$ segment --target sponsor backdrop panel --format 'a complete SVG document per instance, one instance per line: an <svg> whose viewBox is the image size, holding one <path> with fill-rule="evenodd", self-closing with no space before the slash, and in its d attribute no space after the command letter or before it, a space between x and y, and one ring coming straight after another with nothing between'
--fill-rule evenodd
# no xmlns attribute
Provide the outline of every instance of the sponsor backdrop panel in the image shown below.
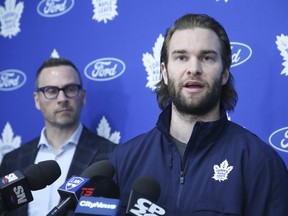
<svg viewBox="0 0 288 216"><path fill-rule="evenodd" d="M235 112L229 115L230 119L255 133L278 152L288 167L288 116L287 111L288 101L286 96L288 81L288 28L283 21L288 19L287 10L288 4L286 0L265 1L233 0L156 0L92 0L88 1L70 0L44 0L38 1L0 0L0 124L0 162L2 155L39 135L43 125L43 118L34 105L33 94L36 71L42 62L50 56L61 56L72 60L82 73L84 87L87 91L87 103L82 112L82 122L100 135L120 144L154 126L160 111L153 92L155 84L160 78L159 61L160 51L166 28L172 25L174 20L185 13L204 13L214 17L224 25L230 37L233 54L233 64L231 70L235 78L239 99Z"/></svg>

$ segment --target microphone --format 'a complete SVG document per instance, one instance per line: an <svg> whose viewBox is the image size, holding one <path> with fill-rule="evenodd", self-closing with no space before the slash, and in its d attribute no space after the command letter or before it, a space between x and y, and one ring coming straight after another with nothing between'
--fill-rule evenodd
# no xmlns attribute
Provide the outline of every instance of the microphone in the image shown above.
<svg viewBox="0 0 288 216"><path fill-rule="evenodd" d="M152 177L150 176L144 176L139 178L133 183L128 202L128 205L126 211L126 215L138 215L136 216L145 215L151 215L156 216L161 215L165 215L165 210L161 207L155 204L160 196L161 190L160 184Z"/></svg>
<svg viewBox="0 0 288 216"><path fill-rule="evenodd" d="M89 196L82 196L80 199L75 211L75 216L82 216L93 215L104 216L102 215L116 216L118 212L118 208L120 203L119 199L119 189L117 184L111 179L103 179L97 183L94 189L93 197Z"/></svg>
<svg viewBox="0 0 288 216"><path fill-rule="evenodd" d="M48 160L46 161L42 161L37 164L33 164L27 168L22 172L18 170L6 175L1 178L0 187L1 198L0 199L1 205L0 209L0 213L4 214L8 212L18 208L34 200L31 191L40 190L51 184L58 179L61 174L61 170L57 162L53 160Z"/></svg>
<svg viewBox="0 0 288 216"><path fill-rule="evenodd" d="M103 160L94 163L85 170L83 172L80 177L78 176L73 176L64 183L58 190L58 192L61 198L61 202L50 211L46 216L60 216L66 213L70 210L75 210L80 197L83 193L82 188L91 188L91 185L96 183L103 179L108 178L112 178L115 172L115 168L111 162L107 160Z"/></svg>

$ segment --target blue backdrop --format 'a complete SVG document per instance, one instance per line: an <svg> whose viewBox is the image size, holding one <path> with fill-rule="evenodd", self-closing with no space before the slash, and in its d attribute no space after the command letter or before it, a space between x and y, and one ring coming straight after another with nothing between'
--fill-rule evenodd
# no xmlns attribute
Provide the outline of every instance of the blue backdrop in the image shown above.
<svg viewBox="0 0 288 216"><path fill-rule="evenodd" d="M288 165L288 116L287 112L288 102L287 98L288 72L288 0L263 1L259 0L148 0L85 0L44 0L40 1L0 0L0 99L1 103L0 122L0 161L2 155L39 135L43 125L41 113L35 108L33 97L35 74L41 63L50 56L61 56L72 60L81 71L87 94L87 102L82 115L82 122L91 129L117 143L122 143L135 136L148 130L154 126L160 112L153 91L155 83L159 80L159 54L166 28L172 25L174 20L186 13L204 13L215 17L226 29L230 37L233 54L233 63L231 71L235 78L239 99L235 112L230 115L230 119L255 133L275 149Z"/></svg>

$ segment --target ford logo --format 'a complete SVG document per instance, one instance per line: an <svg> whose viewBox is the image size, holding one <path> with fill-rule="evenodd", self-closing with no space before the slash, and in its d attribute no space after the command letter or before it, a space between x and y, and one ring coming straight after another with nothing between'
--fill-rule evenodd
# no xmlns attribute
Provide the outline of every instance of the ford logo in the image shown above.
<svg viewBox="0 0 288 216"><path fill-rule="evenodd" d="M42 0L37 6L37 11L39 15L50 18L51 17L55 17L60 16L66 13L72 9L74 5L74 0Z"/></svg>
<svg viewBox="0 0 288 216"><path fill-rule="evenodd" d="M0 91L10 91L15 90L19 88L25 84L27 78L26 77L25 73L22 72L22 71L14 69L9 69L0 72Z"/></svg>
<svg viewBox="0 0 288 216"><path fill-rule="evenodd" d="M252 49L247 45L243 43L237 42L231 42L230 45L231 45L232 55L232 63L231 67L234 67L244 63L245 62L251 57L252 53Z"/></svg>
<svg viewBox="0 0 288 216"><path fill-rule="evenodd" d="M272 133L269 138L269 143L276 149L284 152L288 152L288 127L284 127L286 128L282 128Z"/></svg>
<svg viewBox="0 0 288 216"><path fill-rule="evenodd" d="M120 60L115 58L100 58L102 59L98 59L91 62L85 67L84 72L86 77L91 80L98 81L108 81L116 78L120 76L124 73L126 67L123 61Z"/></svg>

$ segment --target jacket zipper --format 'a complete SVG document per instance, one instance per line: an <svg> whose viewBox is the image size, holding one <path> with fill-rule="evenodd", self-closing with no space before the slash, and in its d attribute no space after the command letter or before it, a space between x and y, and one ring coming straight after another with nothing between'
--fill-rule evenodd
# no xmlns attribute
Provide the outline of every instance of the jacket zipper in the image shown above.
<svg viewBox="0 0 288 216"><path fill-rule="evenodd" d="M180 183L181 185L184 184L185 176L184 175L184 171L181 171L180 174Z"/></svg>
<svg viewBox="0 0 288 216"><path fill-rule="evenodd" d="M185 177L184 168L183 162L184 161L180 160L181 167L180 176L180 181L178 194L177 199L177 204L176 206L178 210L180 208L180 204L181 196L183 189L183 185L185 181Z"/></svg>
<svg viewBox="0 0 288 216"><path fill-rule="evenodd" d="M183 185L185 181L184 165L184 161L182 161L182 159L180 155L180 153L178 153L178 154L180 161L179 159L180 165L180 183L178 192L177 197L176 204L176 208L179 209L180 207L180 198L182 193L183 187ZM170 159L169 166L171 171L173 170L174 156L175 152L173 150L174 146L172 145L170 145Z"/></svg>

